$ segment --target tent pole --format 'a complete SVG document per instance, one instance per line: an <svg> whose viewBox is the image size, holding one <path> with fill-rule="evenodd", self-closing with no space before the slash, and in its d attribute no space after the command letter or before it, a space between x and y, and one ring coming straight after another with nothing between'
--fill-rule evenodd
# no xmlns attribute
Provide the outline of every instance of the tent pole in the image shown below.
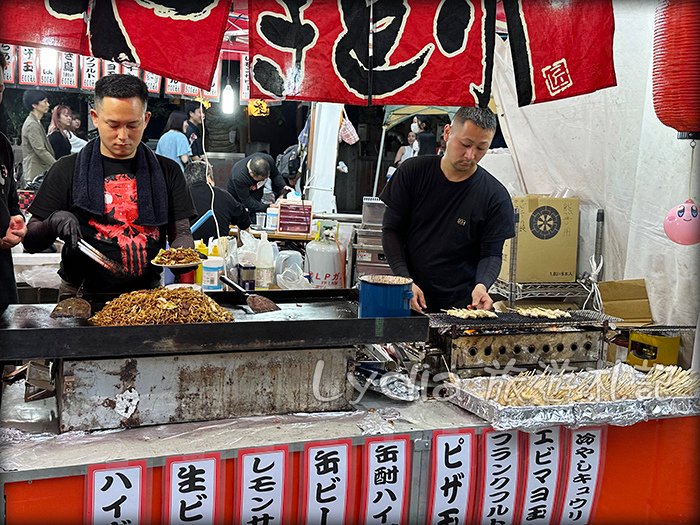
<svg viewBox="0 0 700 525"><path fill-rule="evenodd" d="M382 126L382 132L378 157L372 196L376 197L377 193L378 183L381 167L383 155L385 140L386 130L387 130L386 126Z"/></svg>

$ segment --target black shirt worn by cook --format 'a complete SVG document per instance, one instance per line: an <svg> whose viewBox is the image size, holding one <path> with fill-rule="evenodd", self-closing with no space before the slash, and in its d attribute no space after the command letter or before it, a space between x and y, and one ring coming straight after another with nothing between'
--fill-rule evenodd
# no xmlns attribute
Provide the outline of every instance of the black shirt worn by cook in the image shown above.
<svg viewBox="0 0 700 525"><path fill-rule="evenodd" d="M161 249L165 247L167 238L167 224L162 226L144 226L139 224L138 217L137 185L135 177L136 159L117 160L102 156L105 181L105 206L103 215L94 215L76 206L72 197L73 178L77 154L72 154L57 161L50 169L29 209L33 216L43 221L56 210L68 210L78 218L82 237L90 244L109 258L122 264L128 273L127 278L119 278L80 252L64 245L59 273L62 279L77 287L82 285L85 292L122 292L159 286L161 269L149 263ZM196 214L182 171L174 161L157 155L167 187L168 213L168 223L193 218Z"/></svg>
<svg viewBox="0 0 700 525"><path fill-rule="evenodd" d="M502 246L503 241L514 236L513 210L511 198L505 187L482 167L477 166L477 171L465 181L450 182L440 168L441 157L433 155L407 159L389 181L380 198L392 212L391 216L396 218L396 224L392 225L399 234L409 275L425 294L428 308L432 312L444 308L465 306L470 302L478 262L483 257L502 254L486 253L484 246ZM390 262L395 272L396 261ZM384 230L388 226L385 215Z"/></svg>
<svg viewBox="0 0 700 525"><path fill-rule="evenodd" d="M211 192L214 191L214 212L219 228L218 235L214 221L211 217L200 226L192 235L195 240L202 239L206 242L210 237L229 236L229 225L236 225L241 229L248 229L251 223L247 210L227 192L217 187L211 187L204 181L190 185L190 190L199 218L210 209L212 196Z"/></svg>

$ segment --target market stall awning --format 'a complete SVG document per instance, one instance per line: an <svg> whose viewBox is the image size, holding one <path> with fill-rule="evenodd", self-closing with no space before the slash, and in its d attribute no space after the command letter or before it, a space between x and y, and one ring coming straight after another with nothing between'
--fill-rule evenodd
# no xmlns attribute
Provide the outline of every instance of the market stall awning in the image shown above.
<svg viewBox="0 0 700 525"><path fill-rule="evenodd" d="M427 106L409 105L405 106L395 105L386 105L383 125L384 128L389 129L410 118L415 115L448 115L451 120L456 112L459 108L455 106Z"/></svg>

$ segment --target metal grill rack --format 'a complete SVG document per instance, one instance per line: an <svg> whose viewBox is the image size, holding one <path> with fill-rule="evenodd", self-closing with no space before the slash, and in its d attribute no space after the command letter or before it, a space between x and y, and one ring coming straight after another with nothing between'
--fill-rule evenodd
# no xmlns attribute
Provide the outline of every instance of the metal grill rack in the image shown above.
<svg viewBox="0 0 700 525"><path fill-rule="evenodd" d="M447 328L466 329L494 329L498 330L510 328L521 329L535 328L540 329L555 326L577 326L591 324L601 326L606 322L615 322L621 319L590 310L577 310L567 312L572 316L555 319L526 317L514 312L499 313L497 318L462 319L445 313L429 314L431 329L443 329Z"/></svg>
<svg viewBox="0 0 700 525"><path fill-rule="evenodd" d="M506 282L498 278L491 288L491 291L508 298L511 303L518 300L535 298L539 299L544 298L581 298L586 297L588 293L582 285L578 282L563 283L553 282L520 283L514 282Z"/></svg>

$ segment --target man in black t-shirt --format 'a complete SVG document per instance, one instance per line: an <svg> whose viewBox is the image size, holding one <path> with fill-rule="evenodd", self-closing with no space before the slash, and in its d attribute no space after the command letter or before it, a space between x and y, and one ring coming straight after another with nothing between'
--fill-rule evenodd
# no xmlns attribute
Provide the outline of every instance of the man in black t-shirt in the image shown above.
<svg viewBox="0 0 700 525"><path fill-rule="evenodd" d="M184 172L185 178L190 190L198 215L197 220L212 208L212 197L213 199L213 210L218 226L218 231L213 217L206 220L193 234L194 239L202 239L205 243L211 237L229 236L229 225L235 225L242 230L247 230L251 223L248 211L226 191L214 186L210 165L203 161L193 161L187 164Z"/></svg>
<svg viewBox="0 0 700 525"><path fill-rule="evenodd" d="M202 132L204 116L202 107L199 102L191 101L187 101L184 108L188 118L186 123L185 134L189 142L192 153L191 160L203 160L204 152L202 138Z"/></svg>
<svg viewBox="0 0 700 525"><path fill-rule="evenodd" d="M380 196L387 206L384 216L382 241L384 252L395 275L410 277L414 280L411 307L418 311L433 311L454 307L462 308L469 306L480 309L490 309L494 303L487 291L499 274L504 240L515 236L512 201L505 187L478 164L487 151L496 129L496 116L486 108L464 107L459 109L450 125L445 126L446 149L443 156L431 155L411 158L402 163Z"/></svg>
<svg viewBox="0 0 700 525"><path fill-rule="evenodd" d="M250 215L251 222L255 223L255 216L257 212L265 212L270 205L262 202L265 183L270 177L272 191L276 197L282 197L293 189L287 186L274 161L270 155L262 153L255 153L234 164L227 186L228 192L239 202L246 207Z"/></svg>
<svg viewBox="0 0 700 525"><path fill-rule="evenodd" d="M46 248L58 237L65 241L59 273L63 280L62 293L69 294L82 286L85 292L122 292L159 286L161 269L149 263L169 241L171 247L195 247L189 228L189 221L196 213L181 170L174 161L157 155L140 141L151 114L146 110L148 93L144 82L133 75L108 75L99 80L95 87L95 107L89 112L100 137L91 141L78 153L61 158L49 170L28 211L32 214L23 246L33 253ZM123 265L126 275L118 276L100 266L78 250L77 245L81 237L109 258Z"/></svg>

